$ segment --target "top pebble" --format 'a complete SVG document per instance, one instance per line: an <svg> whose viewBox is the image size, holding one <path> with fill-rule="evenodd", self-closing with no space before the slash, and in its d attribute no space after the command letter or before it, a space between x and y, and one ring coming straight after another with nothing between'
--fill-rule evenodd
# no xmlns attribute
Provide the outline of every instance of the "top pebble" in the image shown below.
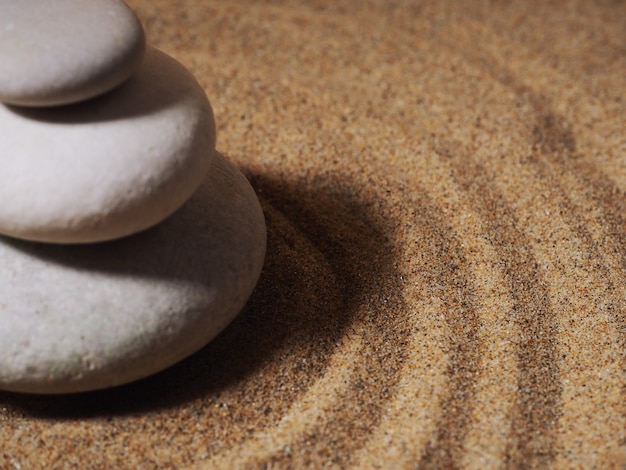
<svg viewBox="0 0 626 470"><path fill-rule="evenodd" d="M0 103L22 106L51 106L64 105L86 100L111 90L129 78L141 63L145 50L145 35L138 18L124 2L117 0L0 0Z"/></svg>

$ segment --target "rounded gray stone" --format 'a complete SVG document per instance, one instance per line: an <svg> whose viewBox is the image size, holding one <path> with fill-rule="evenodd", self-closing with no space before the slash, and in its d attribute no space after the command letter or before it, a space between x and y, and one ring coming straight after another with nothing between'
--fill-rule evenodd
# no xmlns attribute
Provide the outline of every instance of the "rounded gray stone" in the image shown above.
<svg viewBox="0 0 626 470"><path fill-rule="evenodd" d="M174 215L158 226L136 235L116 241L91 245L48 245L0 237L0 389L32 393L65 393L107 388L145 377L169 366L200 349L219 333L241 310L257 282L265 256L266 230L262 210L253 190L243 175L219 154L207 179L196 194Z"/></svg>
<svg viewBox="0 0 626 470"><path fill-rule="evenodd" d="M143 29L136 15L120 0L2 0L0 6L0 102L24 106L46 106L63 105L88 99L113 89L131 76L138 67L143 57L145 46L145 37Z"/></svg>
<svg viewBox="0 0 626 470"><path fill-rule="evenodd" d="M115 239L138 232L156 224L171 214L187 200L205 177L213 159L216 138L213 112L204 91L194 78L181 64L158 50L149 48L141 67L130 80L106 95L75 105L51 108L16 108L0 104L0 153L2 160L0 177L0 219L0 234L28 240L56 243L88 243Z"/></svg>

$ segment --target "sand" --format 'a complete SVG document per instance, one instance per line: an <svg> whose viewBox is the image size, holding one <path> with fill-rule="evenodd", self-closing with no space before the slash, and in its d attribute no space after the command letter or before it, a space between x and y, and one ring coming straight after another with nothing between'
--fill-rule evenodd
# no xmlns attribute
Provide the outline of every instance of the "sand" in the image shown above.
<svg viewBox="0 0 626 470"><path fill-rule="evenodd" d="M241 316L210 345L184 362L147 380L112 390L76 396L44 397L0 393L0 468L575 468L624 468L626 461L626 220L626 5L624 1L361 1L204 1L129 0L144 22L149 42L179 59L194 72L213 103L218 127L218 149L244 170L260 197L268 223L268 256L260 283Z"/></svg>

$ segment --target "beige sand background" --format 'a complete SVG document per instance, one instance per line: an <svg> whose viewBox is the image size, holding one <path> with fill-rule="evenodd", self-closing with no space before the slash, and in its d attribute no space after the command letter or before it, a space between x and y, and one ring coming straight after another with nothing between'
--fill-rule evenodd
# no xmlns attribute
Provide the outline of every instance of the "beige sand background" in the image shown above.
<svg viewBox="0 0 626 470"><path fill-rule="evenodd" d="M141 382L113 390L70 397L37 397L0 393L0 468L542 468L626 468L626 2L622 0L569 1L298 1L131 0L145 24L150 42L179 59L195 73L215 106L220 151L241 166L260 196L267 218L269 238L267 262L259 285L242 315L214 343L176 367Z"/></svg>

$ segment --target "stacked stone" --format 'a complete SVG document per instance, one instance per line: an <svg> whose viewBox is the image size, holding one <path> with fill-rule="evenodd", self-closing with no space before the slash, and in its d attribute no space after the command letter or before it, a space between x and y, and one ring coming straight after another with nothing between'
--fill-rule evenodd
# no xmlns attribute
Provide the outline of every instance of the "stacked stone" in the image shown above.
<svg viewBox="0 0 626 470"><path fill-rule="evenodd" d="M36 393L67 393L111 387L147 376L169 366L201 348L219 333L242 308L258 279L265 252L265 227L262 211L252 188L238 170L215 151L215 125L212 109L201 86L183 66L156 48L146 47L144 31L137 17L121 0L38 0L0 1L0 274L0 389Z"/></svg>

